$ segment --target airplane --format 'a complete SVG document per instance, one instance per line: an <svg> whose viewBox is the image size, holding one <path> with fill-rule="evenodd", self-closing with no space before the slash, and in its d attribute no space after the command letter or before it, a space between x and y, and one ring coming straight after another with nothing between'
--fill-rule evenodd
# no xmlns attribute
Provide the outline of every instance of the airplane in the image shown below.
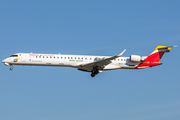
<svg viewBox="0 0 180 120"><path fill-rule="evenodd" d="M160 61L165 52L170 52L170 49L176 46L164 46L160 45L155 48L155 50L148 56L142 56L142 57L138 55L130 55L130 57L122 57L123 53L127 50L126 49L121 52L121 53L115 56L99 56L79 55L73 55L55 54L47 54L27 53L17 53L7 58L2 61L5 65L10 66L10 70L13 70L13 65L33 66L48 66L67 67L71 67L76 68L81 71L91 72L91 77L93 77L99 73L100 72L109 70L122 69L140 69L161 65L162 63Z"/></svg>

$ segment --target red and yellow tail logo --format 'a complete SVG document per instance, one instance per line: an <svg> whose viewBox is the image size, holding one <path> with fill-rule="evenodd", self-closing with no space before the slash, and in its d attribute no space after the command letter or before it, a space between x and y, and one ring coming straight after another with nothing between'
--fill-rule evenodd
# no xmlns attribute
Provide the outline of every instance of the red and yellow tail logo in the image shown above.
<svg viewBox="0 0 180 120"><path fill-rule="evenodd" d="M163 46L157 46L153 52L146 58L146 60L139 64L136 68L149 67L150 67L162 64L162 62L160 62L161 59L165 52L170 52L168 51L172 48L171 47Z"/></svg>

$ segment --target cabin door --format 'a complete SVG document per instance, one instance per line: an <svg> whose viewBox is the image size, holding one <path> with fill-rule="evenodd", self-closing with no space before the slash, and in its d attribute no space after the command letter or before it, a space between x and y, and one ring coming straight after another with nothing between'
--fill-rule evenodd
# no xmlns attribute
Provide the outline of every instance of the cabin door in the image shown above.
<svg viewBox="0 0 180 120"><path fill-rule="evenodd" d="M22 62L26 62L26 54L21 54L21 60Z"/></svg>

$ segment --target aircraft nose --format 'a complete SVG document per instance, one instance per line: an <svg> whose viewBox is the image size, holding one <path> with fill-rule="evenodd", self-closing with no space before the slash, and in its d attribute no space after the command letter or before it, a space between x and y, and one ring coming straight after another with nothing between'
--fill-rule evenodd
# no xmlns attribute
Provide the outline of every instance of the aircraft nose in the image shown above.
<svg viewBox="0 0 180 120"><path fill-rule="evenodd" d="M3 60L2 63L5 63L5 60Z"/></svg>
<svg viewBox="0 0 180 120"><path fill-rule="evenodd" d="M8 58L7 58L3 60L2 63L4 63L9 62Z"/></svg>
<svg viewBox="0 0 180 120"><path fill-rule="evenodd" d="M5 59L1 62L8 66L10 61L9 60L8 58Z"/></svg>

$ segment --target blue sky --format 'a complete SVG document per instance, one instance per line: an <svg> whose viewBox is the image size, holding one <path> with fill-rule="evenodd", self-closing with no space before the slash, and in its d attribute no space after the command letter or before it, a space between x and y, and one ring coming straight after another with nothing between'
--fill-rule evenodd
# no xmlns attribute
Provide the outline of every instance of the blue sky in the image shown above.
<svg viewBox="0 0 180 120"><path fill-rule="evenodd" d="M92 79L89 73L79 71L73 68L53 67L41 67L15 66L13 71L10 71L8 67L0 63L0 70L1 74L0 81L0 119L3 120L90 120L150 120L179 120L180 116L180 87L179 66L180 52L179 47L172 49L170 53L165 54L162 59L163 65L142 70L118 70L102 72ZM86 0L69 0L65 1L53 0L52 1L40 0L36 1L10 0L8 1L1 1L0 8L0 38L1 42L0 47L0 60L4 59L12 54L21 52L28 53L30 52L39 53L93 55L100 55L111 56L119 54L122 50L127 49L123 56L138 55L147 56L154 50L157 45L180 45L180 0L156 0L116 1L98 0L94 1Z"/></svg>

